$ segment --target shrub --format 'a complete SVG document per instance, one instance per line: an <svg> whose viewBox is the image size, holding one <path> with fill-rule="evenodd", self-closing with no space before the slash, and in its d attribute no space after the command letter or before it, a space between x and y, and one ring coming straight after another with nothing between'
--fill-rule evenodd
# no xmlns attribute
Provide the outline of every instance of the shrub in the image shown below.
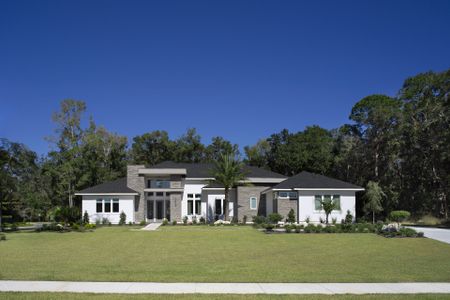
<svg viewBox="0 0 450 300"><path fill-rule="evenodd" d="M12 223L10 229L12 231L17 231L18 229L18 227L16 223Z"/></svg>
<svg viewBox="0 0 450 300"><path fill-rule="evenodd" d="M407 211L400 210L398 211L392 211L389 216L391 220L396 222L399 223L403 222L404 221L410 217L410 213Z"/></svg>
<svg viewBox="0 0 450 300"><path fill-rule="evenodd" d="M303 225L298 225L300 226L295 226L295 231L296 233L300 233L303 228Z"/></svg>
<svg viewBox="0 0 450 300"><path fill-rule="evenodd" d="M0 241L5 241L6 239L6 235L1 233L0 234Z"/></svg>
<svg viewBox="0 0 450 300"><path fill-rule="evenodd" d="M296 221L295 214L294 210L292 209L291 209L288 214L287 221L290 223L294 223Z"/></svg>
<svg viewBox="0 0 450 300"><path fill-rule="evenodd" d="M188 218L189 217L185 216L183 218L183 225L187 225Z"/></svg>
<svg viewBox="0 0 450 300"><path fill-rule="evenodd" d="M120 214L120 216L119 225L121 226L126 224L126 214L122 211Z"/></svg>
<svg viewBox="0 0 450 300"><path fill-rule="evenodd" d="M268 218L270 222L270 223L275 224L276 224L282 220L283 218L280 214L276 213L272 213L270 214L269 214Z"/></svg>
<svg viewBox="0 0 450 300"><path fill-rule="evenodd" d="M244 215L243 218L243 224L246 224L247 222L247 215Z"/></svg>
<svg viewBox="0 0 450 300"><path fill-rule="evenodd" d="M72 229L75 230L79 230L80 229L79 225L75 223L75 224L72 225Z"/></svg>
<svg viewBox="0 0 450 300"><path fill-rule="evenodd" d="M165 217L162 222L162 226L165 226L169 224L169 222Z"/></svg>
<svg viewBox="0 0 450 300"><path fill-rule="evenodd" d="M313 225L313 224L309 224L304 228L304 232L307 233L315 232L316 230L316 226Z"/></svg>
<svg viewBox="0 0 450 300"><path fill-rule="evenodd" d="M141 220L143 221L140 221L139 225L141 226L145 226L146 225L146 221L145 220Z"/></svg>
<svg viewBox="0 0 450 300"><path fill-rule="evenodd" d="M273 230L275 226L272 224L265 224L264 226L265 230L269 232L273 231Z"/></svg>
<svg viewBox="0 0 450 300"><path fill-rule="evenodd" d="M262 216L253 216L252 219L253 223L258 225L266 223L267 221L266 217Z"/></svg>
<svg viewBox="0 0 450 300"><path fill-rule="evenodd" d="M206 224L206 220L205 217L201 216L199 220L200 224Z"/></svg>
<svg viewBox="0 0 450 300"><path fill-rule="evenodd" d="M127 225L132 226L133 224L133 222L131 221L127 223L129 224Z"/></svg>
<svg viewBox="0 0 450 300"><path fill-rule="evenodd" d="M56 212L55 217L55 221L59 221L57 219L60 221L63 221L67 223L73 223L79 221L81 218L81 213L79 208L75 206L71 207L66 206L61 208Z"/></svg>
<svg viewBox="0 0 450 300"><path fill-rule="evenodd" d="M294 229L295 229L295 225L294 228L292 226L290 225L286 225L284 228L286 233L291 233L293 229Z"/></svg>
<svg viewBox="0 0 450 300"><path fill-rule="evenodd" d="M399 231L401 235L401 236L412 237L417 235L417 233L414 229L410 228L408 228L402 227L402 229L401 227Z"/></svg>
<svg viewBox="0 0 450 300"><path fill-rule="evenodd" d="M308 215L305 220L305 221L308 225L310 222L310 218Z"/></svg>
<svg viewBox="0 0 450 300"><path fill-rule="evenodd" d="M195 225L197 224L197 220L196 216L193 216L192 219L192 224Z"/></svg>
<svg viewBox="0 0 450 300"><path fill-rule="evenodd" d="M418 232L417 235L417 237L424 237L424 232Z"/></svg>
<svg viewBox="0 0 450 300"><path fill-rule="evenodd" d="M322 232L329 233L336 233L336 227L334 226L326 226L322 228Z"/></svg>
<svg viewBox="0 0 450 300"><path fill-rule="evenodd" d="M94 224L90 224L88 223L84 225L84 229L88 230L92 230L96 228L96 225Z"/></svg>
<svg viewBox="0 0 450 300"><path fill-rule="evenodd" d="M89 220L89 215L87 211L85 211L83 215L83 224L87 224L90 223Z"/></svg>
<svg viewBox="0 0 450 300"><path fill-rule="evenodd" d="M347 213L345 217L344 223L350 224L353 223L353 216L350 211L351 210L347 210Z"/></svg>
<svg viewBox="0 0 450 300"><path fill-rule="evenodd" d="M109 219L105 217L103 217L102 220L102 225L108 225L109 221Z"/></svg>
<svg viewBox="0 0 450 300"><path fill-rule="evenodd" d="M337 218L332 218L332 224L335 225L336 225L337 221Z"/></svg>
<svg viewBox="0 0 450 300"><path fill-rule="evenodd" d="M173 226L177 225L177 221L175 220L173 220L172 223Z"/></svg>

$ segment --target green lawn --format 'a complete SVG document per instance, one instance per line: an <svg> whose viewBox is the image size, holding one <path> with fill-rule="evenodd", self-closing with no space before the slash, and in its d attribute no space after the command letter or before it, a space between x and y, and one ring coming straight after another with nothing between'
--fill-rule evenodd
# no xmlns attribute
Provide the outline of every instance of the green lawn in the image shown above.
<svg viewBox="0 0 450 300"><path fill-rule="evenodd" d="M6 242L0 242L0 279L45 280L103 281L209 282L372 282L433 281L450 282L450 245L428 239L389 239L372 234L295 234L267 235L249 227L219 227L187 226L165 227L153 232L136 230L126 227L101 227L94 232L76 233L33 232L27 233L8 233Z"/></svg>
<svg viewBox="0 0 450 300"><path fill-rule="evenodd" d="M70 300L81 300L85 299L96 300L117 300L121 299L134 300L163 300L167 299L180 300L190 300L194 299L207 300L294 300L389 300L440 300L449 299L450 295L429 294L411 295L335 295L331 296L325 295L201 295L197 294L179 295L159 295L145 294L141 295L107 294L86 294L64 293L0 293L0 299L22 300L26 299L41 300L57 300L61 299Z"/></svg>

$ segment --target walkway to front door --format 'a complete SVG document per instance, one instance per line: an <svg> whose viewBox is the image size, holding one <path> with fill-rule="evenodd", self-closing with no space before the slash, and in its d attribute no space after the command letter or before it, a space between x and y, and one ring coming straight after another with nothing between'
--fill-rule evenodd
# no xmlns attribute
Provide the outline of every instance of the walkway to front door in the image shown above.
<svg viewBox="0 0 450 300"><path fill-rule="evenodd" d="M151 223L149 224L143 228L141 229L144 230L149 231L153 231L159 228L162 224L163 223Z"/></svg>

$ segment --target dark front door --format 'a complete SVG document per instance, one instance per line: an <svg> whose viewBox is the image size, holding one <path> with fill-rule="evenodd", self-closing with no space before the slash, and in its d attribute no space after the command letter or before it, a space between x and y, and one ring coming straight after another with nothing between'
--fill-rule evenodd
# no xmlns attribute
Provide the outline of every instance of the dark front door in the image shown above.
<svg viewBox="0 0 450 300"><path fill-rule="evenodd" d="M154 217L154 202L153 200L149 200L148 202L147 200L147 219L153 219Z"/></svg>
<svg viewBox="0 0 450 300"><path fill-rule="evenodd" d="M164 202L162 201L156 201L156 219L163 219L164 217L163 213L164 209Z"/></svg>

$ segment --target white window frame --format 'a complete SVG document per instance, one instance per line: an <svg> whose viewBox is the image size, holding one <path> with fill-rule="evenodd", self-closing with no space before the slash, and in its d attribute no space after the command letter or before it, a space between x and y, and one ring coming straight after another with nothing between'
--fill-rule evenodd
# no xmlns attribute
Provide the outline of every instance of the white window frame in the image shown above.
<svg viewBox="0 0 450 300"><path fill-rule="evenodd" d="M332 201L334 200L334 196L339 196L340 205L339 209L334 209L333 212L342 212L342 205L341 198L342 198L340 194L331 194L333 195L327 194L322 194L320 195L314 195L313 202L314 211L318 213L320 212L324 212L324 210L322 208L319 210L316 209L315 202L316 196L320 196L322 201L324 200L324 196L330 196L330 197Z"/></svg>
<svg viewBox="0 0 450 300"><path fill-rule="evenodd" d="M250 198L250 209L253 210L257 210L258 205L257 202L257 197L253 196L251 197ZM252 207L252 203L253 199L255 202L255 207Z"/></svg>

